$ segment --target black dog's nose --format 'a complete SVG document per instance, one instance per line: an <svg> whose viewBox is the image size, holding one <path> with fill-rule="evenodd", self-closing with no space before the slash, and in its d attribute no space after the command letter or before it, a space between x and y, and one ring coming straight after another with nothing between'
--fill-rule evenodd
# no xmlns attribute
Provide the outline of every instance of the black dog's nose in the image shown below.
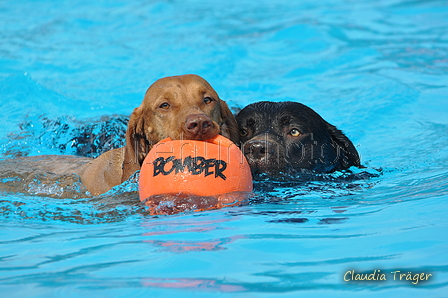
<svg viewBox="0 0 448 298"><path fill-rule="evenodd" d="M274 146L271 142L259 140L254 140L247 142L244 146L244 154L254 160L263 161L265 161L269 159L269 155L273 153L274 151Z"/></svg>

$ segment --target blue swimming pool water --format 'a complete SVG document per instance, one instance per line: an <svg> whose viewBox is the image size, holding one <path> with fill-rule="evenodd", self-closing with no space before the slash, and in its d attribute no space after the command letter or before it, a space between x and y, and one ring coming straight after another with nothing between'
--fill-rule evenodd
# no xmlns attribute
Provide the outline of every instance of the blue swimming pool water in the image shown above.
<svg viewBox="0 0 448 298"><path fill-rule="evenodd" d="M37 1L0 1L0 106L3 120L0 126L0 155L4 158L21 155L74 153L69 141L78 127L90 123L102 123L102 116L127 115L140 103L147 88L153 81L164 76L191 73L202 75L232 107L239 108L259 100L298 101L308 105L347 134L357 147L369 172L381 171L379 176L365 180L347 181L333 176L326 180L295 184L276 184L258 193L251 205L219 210L158 217L146 216L137 196L127 192L136 188L131 182L104 198L58 198L59 187L38 184L29 186L30 195L2 188L0 196L0 290L5 297L214 297L296 297L300 296L355 297L444 297L448 295L448 35L448 7L445 1L340 1L118 1ZM345 282L353 269L357 273L385 272L387 281ZM432 274L428 281L414 285L409 281L394 280L394 271ZM40 189L47 192L48 196L32 195Z"/></svg>

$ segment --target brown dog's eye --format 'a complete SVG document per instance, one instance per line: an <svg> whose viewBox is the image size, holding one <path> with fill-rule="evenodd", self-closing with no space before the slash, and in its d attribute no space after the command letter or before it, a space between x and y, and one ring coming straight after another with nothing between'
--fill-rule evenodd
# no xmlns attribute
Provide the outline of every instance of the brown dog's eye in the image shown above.
<svg viewBox="0 0 448 298"><path fill-rule="evenodd" d="M248 135L248 131L244 129L240 129L240 135L243 136L243 137Z"/></svg>
<svg viewBox="0 0 448 298"><path fill-rule="evenodd" d="M209 97L205 97L204 99L204 103L207 104L211 103L212 101L213 103L213 99Z"/></svg>
<svg viewBox="0 0 448 298"><path fill-rule="evenodd" d="M294 137L298 137L300 134L299 130L298 130L294 128L295 129L292 129L289 133L290 135Z"/></svg>
<svg viewBox="0 0 448 298"><path fill-rule="evenodd" d="M168 109L170 106L171 105L166 102L162 103L159 107L159 108L164 109Z"/></svg>

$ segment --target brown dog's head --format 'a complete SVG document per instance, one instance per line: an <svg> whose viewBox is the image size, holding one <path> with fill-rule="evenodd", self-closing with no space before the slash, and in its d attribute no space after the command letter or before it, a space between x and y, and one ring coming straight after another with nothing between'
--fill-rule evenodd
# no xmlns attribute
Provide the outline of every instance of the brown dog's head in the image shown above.
<svg viewBox="0 0 448 298"><path fill-rule="evenodd" d="M141 105L135 109L130 117L126 134L126 145L124 166L123 181L127 179L134 172L139 169L147 153L153 145L165 138L169 137L174 140L186 139L197 140L206 140L220 134L228 138L237 144L239 140L239 135L236 120L225 102L221 100L216 92L207 81L195 74L162 78L149 87Z"/></svg>

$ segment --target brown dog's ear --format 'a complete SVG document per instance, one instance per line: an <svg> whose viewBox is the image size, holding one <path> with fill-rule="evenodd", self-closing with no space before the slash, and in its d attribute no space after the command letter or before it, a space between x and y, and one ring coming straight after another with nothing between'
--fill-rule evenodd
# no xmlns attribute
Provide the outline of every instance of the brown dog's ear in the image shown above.
<svg viewBox="0 0 448 298"><path fill-rule="evenodd" d="M356 149L352 142L345 136L345 134L334 126L326 122L328 130L332 139L340 148L339 152L340 156L340 161L343 168L346 169L352 166L360 167L361 166L360 162L360 158Z"/></svg>
<svg viewBox="0 0 448 298"><path fill-rule="evenodd" d="M140 169L146 155L149 151L151 145L146 136L145 127L145 120L143 116L143 110L142 106L135 108L132 114L128 123L128 127L126 133L126 141L124 157L123 168L122 182L126 181L133 173ZM149 132L152 129L148 127L146 128Z"/></svg>
<svg viewBox="0 0 448 298"><path fill-rule="evenodd" d="M229 139L238 146L240 145L239 142L239 132L238 125L234 116L228 107L228 105L222 100L220 100L220 106L222 122L221 126L221 130L220 134Z"/></svg>

